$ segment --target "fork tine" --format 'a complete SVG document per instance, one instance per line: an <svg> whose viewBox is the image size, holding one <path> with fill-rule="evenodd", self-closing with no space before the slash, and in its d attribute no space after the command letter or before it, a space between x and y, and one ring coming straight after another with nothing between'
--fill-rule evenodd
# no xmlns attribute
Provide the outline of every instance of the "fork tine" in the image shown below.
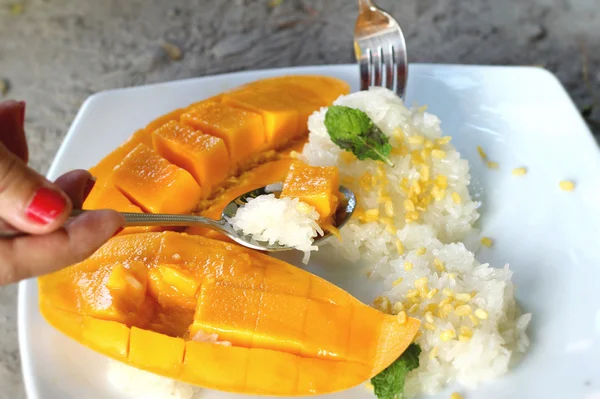
<svg viewBox="0 0 600 399"><path fill-rule="evenodd" d="M383 50L381 47L377 47L372 63L373 67L373 86L381 86L382 84L383 61Z"/></svg>
<svg viewBox="0 0 600 399"><path fill-rule="evenodd" d="M359 65L360 71L360 86L361 86L360 90L367 90L370 85L371 75L370 77L371 61L372 57L371 56L371 50L367 48L366 55L361 56Z"/></svg>
<svg viewBox="0 0 600 399"><path fill-rule="evenodd" d="M396 89L396 93L401 97L403 97L405 92L408 72L406 61L406 54L403 48L392 47L394 59L396 74L395 72Z"/></svg>
<svg viewBox="0 0 600 399"><path fill-rule="evenodd" d="M387 51L388 50L385 54L384 62L386 79L385 78L386 85L385 83L386 88L390 90L394 90L394 50L393 45L389 44Z"/></svg>

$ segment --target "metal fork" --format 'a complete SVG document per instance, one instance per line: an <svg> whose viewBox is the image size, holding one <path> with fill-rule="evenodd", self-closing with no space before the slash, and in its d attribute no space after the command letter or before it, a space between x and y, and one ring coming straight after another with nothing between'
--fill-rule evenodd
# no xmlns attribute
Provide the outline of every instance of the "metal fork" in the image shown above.
<svg viewBox="0 0 600 399"><path fill-rule="evenodd" d="M402 98L405 93L408 70L405 40L401 29L397 21L386 12L375 6L371 0L358 0L359 8L359 15L355 24L354 43L355 55L360 68L361 90L365 90L372 86L383 86L396 92Z"/></svg>

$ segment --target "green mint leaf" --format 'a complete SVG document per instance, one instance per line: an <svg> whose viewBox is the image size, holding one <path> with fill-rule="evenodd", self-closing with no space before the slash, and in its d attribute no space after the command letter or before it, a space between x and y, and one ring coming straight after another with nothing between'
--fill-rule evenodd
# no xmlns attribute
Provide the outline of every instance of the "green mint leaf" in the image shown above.
<svg viewBox="0 0 600 399"><path fill-rule="evenodd" d="M390 166L394 165L389 158L392 147L389 143L389 139L373 122L368 115L360 110L344 106L330 106L327 111L325 117L325 125L332 141L340 148L353 153L359 160L370 159L383 161Z"/></svg>
<svg viewBox="0 0 600 399"><path fill-rule="evenodd" d="M375 390L374 391L378 399L404 399L404 387L406 376L410 371L419 367L419 356L421 352L419 345L412 343L400 357L389 366L370 380Z"/></svg>

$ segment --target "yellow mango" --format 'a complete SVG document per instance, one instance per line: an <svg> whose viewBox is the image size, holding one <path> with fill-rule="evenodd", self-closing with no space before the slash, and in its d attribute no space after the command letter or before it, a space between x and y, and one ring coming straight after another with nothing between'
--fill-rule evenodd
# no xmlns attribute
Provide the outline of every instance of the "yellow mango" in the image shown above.
<svg viewBox="0 0 600 399"><path fill-rule="evenodd" d="M87 210L106 209L112 209L120 212L139 213L143 213L142 209L135 205L115 187L110 176L97 179L94 187L84 202L82 208ZM165 230L159 226L137 226L133 227L127 227L118 234L127 234L154 231L160 231Z"/></svg>
<svg viewBox="0 0 600 399"><path fill-rule="evenodd" d="M130 330L126 325L113 321L101 320L86 316L83 322L83 329L82 342L88 346L116 359L126 359L128 355Z"/></svg>
<svg viewBox="0 0 600 399"><path fill-rule="evenodd" d="M305 395L334 392L360 384L380 372L397 358L413 340L420 323L411 317L401 325L395 316L385 314L365 305L339 288L307 272L268 256L234 245L201 237L172 232L136 234L114 237L86 261L40 278L40 305L44 316L53 325L87 346L142 369L209 388L251 394L284 395ZM111 293L124 290L125 270L114 265L131 265L142 261L149 274L147 295L138 312L122 312ZM153 290L157 292L175 292L195 301L195 308L187 308L191 303L155 301ZM198 332L218 334L218 341L229 341L232 346L193 341ZM153 288L153 275L158 275L160 284ZM124 345L130 325L128 352Z"/></svg>
<svg viewBox="0 0 600 399"><path fill-rule="evenodd" d="M186 171L168 162L149 148L143 145L137 145L115 169L113 173L113 181L116 186L145 210L154 213L170 213L181 214L188 213L195 207L202 195L201 189L190 174Z"/></svg>
<svg viewBox="0 0 600 399"><path fill-rule="evenodd" d="M348 94L350 91L350 86L345 82L338 79L326 76L304 75L290 75L264 79L247 84L242 88L248 88L273 87L299 94L311 99L316 98L325 106L332 104L339 96Z"/></svg>
<svg viewBox="0 0 600 399"><path fill-rule="evenodd" d="M111 296L118 301L118 307L126 311L136 312L144 302L146 295L148 276L147 269L143 263L135 260L128 265L116 264L110 273L106 284Z"/></svg>
<svg viewBox="0 0 600 399"><path fill-rule="evenodd" d="M181 122L186 125L210 135L220 138L225 142L232 163L239 165L264 148L265 138L265 131L262 118L256 113L231 107L225 104L214 103L205 103L192 107L181 116Z"/></svg>
<svg viewBox="0 0 600 399"><path fill-rule="evenodd" d="M289 353L297 355L301 354L306 338L305 333L306 317L309 300L305 297L285 294L274 292L263 292L258 309L257 319L252 341L250 346L254 348L266 348Z"/></svg>
<svg viewBox="0 0 600 399"><path fill-rule="evenodd" d="M251 346L255 327L257 323L258 313L262 293L258 290L241 288L224 283L213 283L209 282L202 285L193 324L190 328L190 336L194 336L199 330L209 333L217 333L221 340L228 341L237 346Z"/></svg>
<svg viewBox="0 0 600 399"><path fill-rule="evenodd" d="M247 348L228 346L201 342L187 341L182 371L180 376L181 380L203 386L209 386L215 389L234 392L244 392L246 389L247 363L248 365L249 352Z"/></svg>
<svg viewBox="0 0 600 399"><path fill-rule="evenodd" d="M109 176L117 165L122 161L124 157L140 144L144 144L148 147L152 147L152 139L151 132L160 126L172 120L178 120L184 109L178 109L161 116L150 122L146 127L135 132L130 139L116 149L99 162L98 164L90 169L90 173L98 179L103 179Z"/></svg>
<svg viewBox="0 0 600 399"><path fill-rule="evenodd" d="M246 384L245 389L256 394L279 395L285 395L290 393L296 391L298 374L298 366L297 357L290 353L261 349L253 348L249 350L247 369Z"/></svg>
<svg viewBox="0 0 600 399"><path fill-rule="evenodd" d="M163 306L170 306L174 305L186 308L194 309L196 304L196 295L201 282L176 266L178 265L161 265L149 271L149 287L151 295Z"/></svg>
<svg viewBox="0 0 600 399"><path fill-rule="evenodd" d="M285 95L279 92L265 93L258 93L252 90L240 90L226 94L223 98L223 103L227 105L262 115L265 132L266 140L268 148L277 148L281 146L286 142L296 137L301 133L298 129L300 119L298 110L295 105L289 99L285 99Z"/></svg>
<svg viewBox="0 0 600 399"><path fill-rule="evenodd" d="M68 336L81 342L83 333L83 321L84 317L80 314L59 308L55 306L56 304L40 298L40 312L47 322L55 327Z"/></svg>
<svg viewBox="0 0 600 399"><path fill-rule="evenodd" d="M185 348L185 341L180 338L171 337L151 331L131 327L128 362L139 368L168 376L177 377L181 371Z"/></svg>
<svg viewBox="0 0 600 399"><path fill-rule="evenodd" d="M230 162L227 149L222 139L208 135L184 125L176 121L171 121L152 132L154 147L157 152L168 161L186 170L194 177L196 181L206 192L210 192L213 187L221 183L228 175L230 171Z"/></svg>
<svg viewBox="0 0 600 399"><path fill-rule="evenodd" d="M340 195L339 190L339 175L336 167L328 167L310 166L300 162L295 162L290 168L287 176L284 182L281 196L296 198L314 207L320 215L320 222L325 224L331 222L335 214Z"/></svg>

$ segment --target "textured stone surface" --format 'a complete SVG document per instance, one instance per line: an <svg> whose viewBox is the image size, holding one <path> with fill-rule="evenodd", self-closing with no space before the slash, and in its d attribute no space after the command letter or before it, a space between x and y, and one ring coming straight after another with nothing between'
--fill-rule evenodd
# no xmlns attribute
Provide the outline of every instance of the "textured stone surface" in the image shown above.
<svg viewBox="0 0 600 399"><path fill-rule="evenodd" d="M357 4L350 0L283 0L280 6L270 8L268 0L211 0L112 0L90 1L64 0L0 0L0 79L7 79L12 87L6 97L26 100L28 104L26 123L33 167L42 172L46 171L69 125L86 97L101 90L241 70L298 65L344 63L353 62L351 39ZM378 4L387 9L397 18L404 30L411 62L530 65L541 64L558 75L581 110L593 102L592 93L600 100L600 10L597 0L379 0ZM0 288L0 398L19 398L24 396L21 384L17 346L15 287ZM173 61L160 46L166 41L175 44L184 52L180 61ZM600 121L600 103L592 112L592 118ZM586 56L589 84L584 84L583 73ZM23 5L21 14L13 6L16 2Z"/></svg>

